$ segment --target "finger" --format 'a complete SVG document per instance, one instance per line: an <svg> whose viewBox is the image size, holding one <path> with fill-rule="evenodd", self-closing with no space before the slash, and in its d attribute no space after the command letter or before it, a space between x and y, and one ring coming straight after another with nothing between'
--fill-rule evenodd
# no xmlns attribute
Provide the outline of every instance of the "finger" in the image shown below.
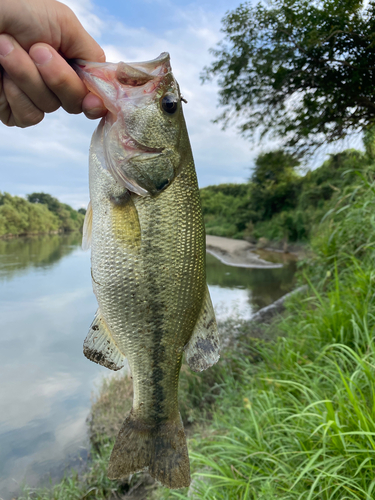
<svg viewBox="0 0 375 500"><path fill-rule="evenodd" d="M11 109L7 100L5 94L3 87L3 74L2 76L3 71L0 65L0 121L6 125L10 126Z"/></svg>
<svg viewBox="0 0 375 500"><path fill-rule="evenodd" d="M69 113L78 113L82 112L82 102L87 93L87 89L72 67L68 64L64 58L59 55L57 51L47 44L41 43L37 43L30 48L29 53L31 58L35 63L42 79L47 86L57 97L61 103L62 107Z"/></svg>
<svg viewBox="0 0 375 500"><path fill-rule="evenodd" d="M9 115L7 125L12 126L16 125L23 128L35 125L44 119L44 114L40 109L36 107L26 94L24 94L20 88L10 79L8 75L4 72L3 77L3 91L11 112L10 117Z"/></svg>
<svg viewBox="0 0 375 500"><path fill-rule="evenodd" d="M39 109L46 112L50 112L54 111L60 107L60 103L56 96L51 92L45 84L38 70L28 54L18 43L14 38L9 35L4 34L0 34L0 63L13 82L20 88Z"/></svg>
<svg viewBox="0 0 375 500"><path fill-rule="evenodd" d="M90 92L85 97L82 103L82 107L83 111L87 118L91 119L95 119L103 117L107 112L107 110L104 105L102 100L94 94Z"/></svg>

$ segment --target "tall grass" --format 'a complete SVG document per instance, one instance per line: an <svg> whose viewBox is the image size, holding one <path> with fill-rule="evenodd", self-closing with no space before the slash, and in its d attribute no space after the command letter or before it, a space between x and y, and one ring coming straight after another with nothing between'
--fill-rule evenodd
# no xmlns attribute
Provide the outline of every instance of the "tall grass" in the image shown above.
<svg viewBox="0 0 375 500"><path fill-rule="evenodd" d="M216 398L211 422L207 423L206 437L202 440L198 435L190 441L193 481L189 490L176 492L160 491L159 498L190 498L220 500L238 499L275 500L373 500L375 496L375 275L374 265L375 217L373 174L370 170L358 177L358 184L346 192L327 217L316 236L314 246L318 258L304 277L310 288L307 296L291 298L287 316L276 326L279 335L274 342L256 346L262 362L255 365L248 359L249 350L246 339L236 357L242 375L234 374L224 366L222 389Z"/></svg>

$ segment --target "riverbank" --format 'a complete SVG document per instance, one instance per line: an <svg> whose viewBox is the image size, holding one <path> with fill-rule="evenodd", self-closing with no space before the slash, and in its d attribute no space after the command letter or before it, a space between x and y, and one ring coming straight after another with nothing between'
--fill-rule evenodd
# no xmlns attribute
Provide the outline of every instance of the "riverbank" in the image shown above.
<svg viewBox="0 0 375 500"><path fill-rule="evenodd" d="M297 500L303 498L314 500L369 500L373 498L374 443L375 421L373 409L375 405L375 345L373 334L375 327L375 287L374 272L375 250L373 242L375 202L373 194L375 187L374 174L372 170L358 177L358 184L343 194L342 200L337 202L313 239L314 261L299 275L300 282L307 285L307 291L288 299L286 312L265 323L254 323L233 317L219 324L220 335L225 338L235 335L235 341L224 350L220 362L207 371L196 374L183 365L180 381L180 409L188 433L192 476L192 484L189 489L173 491L153 486L138 498L156 498L160 500L201 498L212 499L264 499ZM101 407L109 416L118 403L116 399L117 389L103 385L93 406L101 399ZM106 438L109 430L101 426L96 442L104 461L114 440ZM106 384L127 384L114 378ZM95 498L107 498L95 493ZM105 424L109 419L102 414Z"/></svg>
<svg viewBox="0 0 375 500"><path fill-rule="evenodd" d="M299 245L295 244L288 250L280 244L273 243L266 240L262 241L257 245L246 241L211 235L206 235L206 250L225 264L231 266L249 268L258 268L262 269L283 267L281 262L275 262L275 260L286 262L301 259L306 257L308 253L306 245ZM282 259L275 259L275 252L282 255Z"/></svg>
<svg viewBox="0 0 375 500"><path fill-rule="evenodd" d="M222 237L210 235L206 235L206 251L213 255L226 265L238 267L255 268L275 268L282 267L282 264L277 264L264 260L258 255L255 253L256 247L253 245L243 240L238 240Z"/></svg>

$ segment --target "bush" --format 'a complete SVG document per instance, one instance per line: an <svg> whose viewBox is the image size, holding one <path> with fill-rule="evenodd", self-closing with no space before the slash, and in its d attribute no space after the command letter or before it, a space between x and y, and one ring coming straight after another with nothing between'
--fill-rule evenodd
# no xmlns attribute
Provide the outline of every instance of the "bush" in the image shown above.
<svg viewBox="0 0 375 500"><path fill-rule="evenodd" d="M55 198L43 193L35 193L28 196L28 200L5 193L0 193L0 236L14 236L30 234L38 234L59 231L68 231L81 230L83 226L84 215L74 210L68 205L62 204Z"/></svg>

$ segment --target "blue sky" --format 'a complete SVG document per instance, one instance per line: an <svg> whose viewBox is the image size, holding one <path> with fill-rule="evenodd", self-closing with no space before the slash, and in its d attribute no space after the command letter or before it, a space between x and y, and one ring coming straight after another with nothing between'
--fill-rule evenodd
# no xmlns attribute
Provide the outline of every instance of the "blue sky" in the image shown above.
<svg viewBox="0 0 375 500"><path fill-rule="evenodd" d="M277 144L265 143L256 146L241 138L234 128L224 131L211 121L220 113L217 107L217 88L214 81L201 86L199 76L204 66L211 62L210 50L222 37L220 32L221 20L227 11L236 7L240 2L236 0L206 0L189 2L185 0L132 0L126 1L106 0L64 0L73 10L90 33L104 48L108 62L151 60L164 51L170 52L174 74L188 103L184 109L195 160L200 187L226 182L245 182L248 178L256 156L262 151L268 150ZM48 192L76 208L88 205L88 152L91 136L96 124L82 116L69 115L60 110L47 116L40 125L26 129L1 127L0 140L0 191L7 191L14 195L23 195L36 191Z"/></svg>

